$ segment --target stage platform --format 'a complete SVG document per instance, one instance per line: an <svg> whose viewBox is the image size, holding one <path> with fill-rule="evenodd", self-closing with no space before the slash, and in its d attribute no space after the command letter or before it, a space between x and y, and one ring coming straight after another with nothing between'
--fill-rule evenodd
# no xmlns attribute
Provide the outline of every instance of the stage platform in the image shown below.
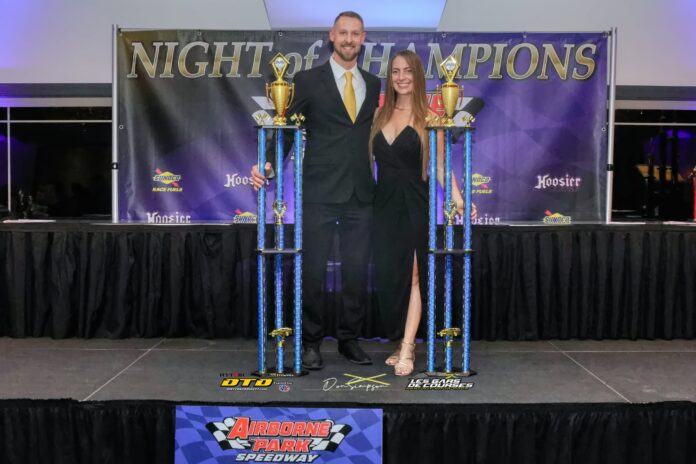
<svg viewBox="0 0 696 464"><path fill-rule="evenodd" d="M410 378L396 378L382 360L391 352L391 344L379 341L362 342L375 361L373 366L354 366L337 354L335 341L325 340L323 347L326 368L303 377L278 379L265 390L229 390L220 386L222 379L232 377L242 378L257 367L255 340L145 339L105 340L0 338L0 460L11 463L175 463L175 407L180 404L217 407L222 405L333 408L378 408L383 410L383 463L428 463L432 462L541 464L576 463L696 463L696 388L696 341L596 341L554 340L530 342L473 342L472 364L479 374L464 380L474 385L461 391L406 391ZM423 344L419 344L418 369L424 368ZM372 462L340 459L331 462ZM360 447L359 440L349 444Z"/></svg>
<svg viewBox="0 0 696 464"><path fill-rule="evenodd" d="M406 391L410 379L397 377L382 361L392 352L392 343L366 340L363 345L376 362L370 366L353 365L337 353L335 340L326 340L322 347L326 368L303 377L276 379L276 384L265 390L233 390L220 387L223 377L247 376L257 368L257 349L255 340L146 339L102 340L54 340L42 338L20 339L0 338L0 371L3 379L0 383L0 398L29 398L36 399L69 398L82 401L131 400L168 400L178 402L308 402L396 403L642 403L666 401L696 401L696 340L648 341L595 341L555 340L531 342L472 342L472 367L479 373L465 380L474 386L466 391ZM425 368L425 344L419 342L415 376ZM349 384L355 376L372 379ZM288 385L282 392L278 385Z"/></svg>

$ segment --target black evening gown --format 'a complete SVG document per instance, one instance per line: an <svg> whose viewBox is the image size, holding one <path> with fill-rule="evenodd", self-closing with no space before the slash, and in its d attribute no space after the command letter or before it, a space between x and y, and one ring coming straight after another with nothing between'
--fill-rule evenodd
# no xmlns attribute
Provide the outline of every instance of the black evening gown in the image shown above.
<svg viewBox="0 0 696 464"><path fill-rule="evenodd" d="M374 202L374 245L373 252L379 309L386 335L390 339L395 340L403 337L412 281L414 253L417 257L422 308L427 308L427 254L428 232L428 183L422 179L422 155L420 139L416 131L410 126L406 126L389 146L381 130L374 138L373 151L377 166L377 183Z"/></svg>

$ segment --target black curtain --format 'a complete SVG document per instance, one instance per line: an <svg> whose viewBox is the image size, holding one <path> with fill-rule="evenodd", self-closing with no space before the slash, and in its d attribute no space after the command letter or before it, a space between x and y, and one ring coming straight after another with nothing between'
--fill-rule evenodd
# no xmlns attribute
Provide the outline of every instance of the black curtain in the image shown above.
<svg viewBox="0 0 696 464"><path fill-rule="evenodd" d="M543 464L574 463L643 464L653 463L690 464L696 462L696 404L685 402L638 404L540 404L518 405L493 404L463 405L369 405L384 410L384 463L429 463L433 462ZM0 405L0 461L10 463L90 464L94 463L171 464L174 456L174 403L162 401L79 402L71 400L1 400ZM303 404L302 407L366 407L359 404ZM265 406L299 406L291 403L273 403Z"/></svg>
<svg viewBox="0 0 696 464"><path fill-rule="evenodd" d="M0 225L0 334L15 337L196 337L256 337L256 241L254 225L214 226L172 226L61 224L42 225ZM664 226L577 226L565 227L528 227L478 226L474 228L472 337L479 340L527 340L564 338L597 339L695 338L696 334L696 230L688 227ZM325 301L328 335L335 335L336 315L342 309L339 263L330 265ZM377 337L383 335L372 278L364 336ZM290 308L292 262L285 261L285 307ZM455 302L461 301L461 258L455 260ZM438 282L442 284L442 262L438 268ZM457 242L461 241L461 228L457 228Z"/></svg>

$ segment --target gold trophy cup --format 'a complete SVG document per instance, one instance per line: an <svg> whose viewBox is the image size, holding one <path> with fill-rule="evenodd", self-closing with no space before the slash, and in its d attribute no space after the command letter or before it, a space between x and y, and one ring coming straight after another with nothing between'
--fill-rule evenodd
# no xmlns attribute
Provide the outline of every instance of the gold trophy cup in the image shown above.
<svg viewBox="0 0 696 464"><path fill-rule="evenodd" d="M447 127L455 126L453 118L457 102L460 96L461 87L453 81L460 67L460 64L453 55L449 55L439 66L440 70L446 79L446 83L442 84L439 90L441 96L441 100L445 111L445 115L442 119L443 125Z"/></svg>
<svg viewBox="0 0 696 464"><path fill-rule="evenodd" d="M276 114L273 120L273 124L278 125L286 125L287 121L285 114L294 96L294 83L291 85L284 81L283 77L287 70L289 62L282 53L277 53L270 62L271 67L276 77L275 81L271 83L266 83L266 95L273 105L275 109Z"/></svg>

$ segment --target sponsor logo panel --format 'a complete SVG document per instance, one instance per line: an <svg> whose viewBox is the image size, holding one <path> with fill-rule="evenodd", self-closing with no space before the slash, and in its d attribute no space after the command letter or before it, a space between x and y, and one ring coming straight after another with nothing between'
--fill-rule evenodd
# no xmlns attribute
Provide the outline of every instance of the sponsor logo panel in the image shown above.
<svg viewBox="0 0 696 464"><path fill-rule="evenodd" d="M582 178L578 176L572 176L566 173L564 176L558 177L554 177L547 173L542 175L537 175L534 189L539 190L563 192L575 192L579 190L582 182Z"/></svg>
<svg viewBox="0 0 696 464"><path fill-rule="evenodd" d="M322 385L323 391L329 391L333 390L340 391L359 391L372 392L386 388L391 384L385 381L386 374L382 374L366 377L348 373L344 373L341 378L336 377L332 377L324 379Z"/></svg>
<svg viewBox="0 0 696 464"><path fill-rule="evenodd" d="M223 184L225 188L234 188L242 186L252 186L252 178L249 176L243 176L238 173L234 173L230 174L226 174L226 182Z"/></svg>
<svg viewBox="0 0 696 464"><path fill-rule="evenodd" d="M237 462L313 462L319 458L318 451L335 452L352 429L350 425L327 420L260 420L247 416L225 417L221 422L208 422L206 428L216 440L222 450L230 450L251 451L251 453L240 453L235 456Z"/></svg>
<svg viewBox="0 0 696 464"><path fill-rule="evenodd" d="M232 222L236 224L257 224L257 215L251 212L247 211L241 211L240 209L236 209L233 217Z"/></svg>
<svg viewBox="0 0 696 464"><path fill-rule="evenodd" d="M543 223L551 225L568 225L572 223L572 216L566 216L560 213L553 213L548 210L545 212L546 216L542 219Z"/></svg>
<svg viewBox="0 0 696 464"><path fill-rule="evenodd" d="M492 178L489 176L482 175L478 173L474 173L472 176L472 194L479 194L488 195L494 193L490 185Z"/></svg>
<svg viewBox="0 0 696 464"><path fill-rule="evenodd" d="M495 225L501 223L501 217L489 215L487 212L483 212L474 204L472 204L472 214L471 221L472 225Z"/></svg>
<svg viewBox="0 0 696 464"><path fill-rule="evenodd" d="M146 212L147 219L147 223L152 224L191 224L191 215L186 215L177 211L173 213L169 214L165 213L164 214L158 211L150 212Z"/></svg>
<svg viewBox="0 0 696 464"><path fill-rule="evenodd" d="M410 391L442 391L446 390L455 391L463 391L473 388L473 382L464 382L460 377L444 378L433 378L428 377L424 378L410 378L405 390Z"/></svg>
<svg viewBox="0 0 696 464"><path fill-rule="evenodd" d="M183 190L180 183L182 176L156 167L155 173L152 179L155 184L152 189L153 192L182 192Z"/></svg>
<svg viewBox="0 0 696 464"><path fill-rule="evenodd" d="M319 408L238 407L207 404L209 405L180 405L176 406L175 463L212 462L382 462L382 429L383 414L382 409ZM346 446L347 436L352 442Z"/></svg>
<svg viewBox="0 0 696 464"><path fill-rule="evenodd" d="M289 392L291 389L292 382L265 377L246 376L244 373L220 373L220 380L219 387L229 391L268 391L274 384L280 392Z"/></svg>

